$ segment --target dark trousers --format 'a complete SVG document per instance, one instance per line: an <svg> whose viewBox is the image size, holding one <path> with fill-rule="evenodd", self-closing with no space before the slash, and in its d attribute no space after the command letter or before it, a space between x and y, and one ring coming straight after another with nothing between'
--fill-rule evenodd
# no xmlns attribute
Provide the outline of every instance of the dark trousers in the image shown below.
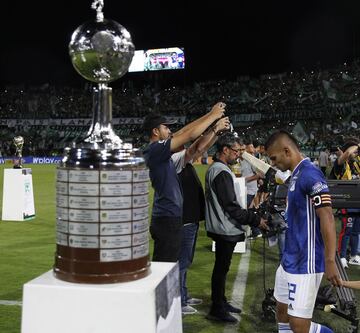
<svg viewBox="0 0 360 333"><path fill-rule="evenodd" d="M154 241L153 261L162 262L176 262L179 260L181 245L183 223L181 218L167 217L152 217L150 229L150 233Z"/></svg>
<svg viewBox="0 0 360 333"><path fill-rule="evenodd" d="M186 306L188 298L190 298L187 289L187 271L191 264L193 260L195 249L197 234L199 227L199 223L188 223L183 226L181 248L179 260L180 279L181 289L180 287L181 295L181 305Z"/></svg>
<svg viewBox="0 0 360 333"><path fill-rule="evenodd" d="M212 275L211 284L211 295L212 303L211 312L224 312L224 305L227 301L225 295L225 291L226 279L230 266L232 257L236 242L232 242L220 239L215 240L215 262Z"/></svg>

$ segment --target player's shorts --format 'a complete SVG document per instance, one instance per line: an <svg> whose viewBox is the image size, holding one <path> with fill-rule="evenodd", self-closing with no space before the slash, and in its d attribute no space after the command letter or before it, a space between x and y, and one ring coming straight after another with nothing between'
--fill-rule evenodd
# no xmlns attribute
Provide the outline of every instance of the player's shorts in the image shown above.
<svg viewBox="0 0 360 333"><path fill-rule="evenodd" d="M282 266L280 265L277 270L275 280L274 296L277 301L288 305L288 314L292 316L309 319L313 318L312 317L318 290L322 279L323 273L305 274L292 274L285 272Z"/></svg>

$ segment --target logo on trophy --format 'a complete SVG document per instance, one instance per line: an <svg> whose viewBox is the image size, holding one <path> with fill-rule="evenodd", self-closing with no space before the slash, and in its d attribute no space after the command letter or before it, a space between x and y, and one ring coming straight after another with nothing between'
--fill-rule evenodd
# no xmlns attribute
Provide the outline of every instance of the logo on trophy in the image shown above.
<svg viewBox="0 0 360 333"><path fill-rule="evenodd" d="M141 152L129 143L124 143L115 133L112 127L112 88L107 85L127 73L133 57L135 48L132 42L130 34L123 26L112 20L104 19L102 0L94 0L91 7L96 10L96 20L87 22L81 25L73 32L69 46L69 54L75 70L85 79L94 83L93 93L92 122L87 134L80 142L74 142L71 147L65 147L63 160L57 168L56 197L56 249L54 271L56 277L64 281L83 283L111 283L135 280L147 276L150 272L148 229L148 192L149 173ZM141 174L141 178L134 176Z"/></svg>
<svg viewBox="0 0 360 333"><path fill-rule="evenodd" d="M14 164L13 168L18 169L22 168L22 151L24 142L24 138L21 136L17 136L13 138L13 142L15 146L16 149L15 154Z"/></svg>

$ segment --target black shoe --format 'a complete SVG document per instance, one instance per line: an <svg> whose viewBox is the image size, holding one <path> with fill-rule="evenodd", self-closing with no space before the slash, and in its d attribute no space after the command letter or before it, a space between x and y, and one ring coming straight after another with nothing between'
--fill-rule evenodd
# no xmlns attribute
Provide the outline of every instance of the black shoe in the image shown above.
<svg viewBox="0 0 360 333"><path fill-rule="evenodd" d="M237 323L238 321L237 319L228 312L212 312L210 311L208 315L207 314L206 319L210 320L226 322L231 323Z"/></svg>
<svg viewBox="0 0 360 333"><path fill-rule="evenodd" d="M227 311L231 313L236 313L240 314L242 311L241 309L233 306L229 303L225 303L224 307L225 309L225 311Z"/></svg>

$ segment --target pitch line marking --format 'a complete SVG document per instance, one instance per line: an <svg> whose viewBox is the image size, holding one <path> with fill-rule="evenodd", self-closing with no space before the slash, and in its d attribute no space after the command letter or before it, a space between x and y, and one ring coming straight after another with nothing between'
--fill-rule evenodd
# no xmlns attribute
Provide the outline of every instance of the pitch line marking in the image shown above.
<svg viewBox="0 0 360 333"><path fill-rule="evenodd" d="M242 309L243 307L244 299L246 288L250 260L251 254L250 246L247 245L246 252L241 255L241 259L239 263L236 278L233 285L233 289L231 298L231 302L233 305ZM234 327L238 327L240 323L241 319L241 314L231 314L239 320L236 325L226 325L224 329L224 333L235 333Z"/></svg>
<svg viewBox="0 0 360 333"><path fill-rule="evenodd" d="M22 306L22 302L20 301L3 300L2 300L0 300L0 305L9 305Z"/></svg>

